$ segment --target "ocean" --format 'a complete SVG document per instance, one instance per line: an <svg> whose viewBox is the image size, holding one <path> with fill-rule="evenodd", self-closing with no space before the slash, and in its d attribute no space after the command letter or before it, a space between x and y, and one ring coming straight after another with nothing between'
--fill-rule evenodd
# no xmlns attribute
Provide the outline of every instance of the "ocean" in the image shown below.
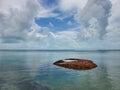
<svg viewBox="0 0 120 90"><path fill-rule="evenodd" d="M67 51L63 50L59 51L55 50L54 51L50 50L27 51L23 50L19 51L15 50L16 51L8 50L9 51L2 50L4 51L0 51L0 90L120 90L120 51L111 51L107 50L97 51L71 51L73 50ZM91 60L98 65L98 67L90 70L77 70L69 69L53 65L54 62L58 60L64 59L67 58L76 58L89 59Z"/></svg>

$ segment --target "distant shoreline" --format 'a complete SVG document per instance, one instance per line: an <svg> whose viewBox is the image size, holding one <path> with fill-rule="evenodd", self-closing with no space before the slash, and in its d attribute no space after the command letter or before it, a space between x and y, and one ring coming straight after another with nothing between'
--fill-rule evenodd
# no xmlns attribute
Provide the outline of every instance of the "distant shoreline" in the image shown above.
<svg viewBox="0 0 120 90"><path fill-rule="evenodd" d="M56 52L99 52L100 51L100 52L113 51L120 51L120 49L115 49L107 50L51 50L41 49L35 50L37 49L32 50L28 49L0 49L0 51L26 51L27 52L32 51L30 52L38 51L39 52L40 51L45 52L49 51L54 52L58 51Z"/></svg>

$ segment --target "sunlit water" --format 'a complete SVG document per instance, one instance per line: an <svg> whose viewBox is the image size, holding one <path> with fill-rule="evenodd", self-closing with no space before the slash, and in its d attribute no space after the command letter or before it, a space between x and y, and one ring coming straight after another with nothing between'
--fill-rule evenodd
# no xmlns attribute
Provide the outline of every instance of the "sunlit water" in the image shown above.
<svg viewBox="0 0 120 90"><path fill-rule="evenodd" d="M0 51L0 90L120 90L120 51L105 51L85 52L76 52L68 51L70 52L60 51L36 51L32 52L28 51L27 52L23 51ZM98 67L94 69L90 70L76 70L68 69L60 67L53 65L53 64L56 60L68 58L73 58L71 57L77 58L81 58L90 59L98 65Z"/></svg>

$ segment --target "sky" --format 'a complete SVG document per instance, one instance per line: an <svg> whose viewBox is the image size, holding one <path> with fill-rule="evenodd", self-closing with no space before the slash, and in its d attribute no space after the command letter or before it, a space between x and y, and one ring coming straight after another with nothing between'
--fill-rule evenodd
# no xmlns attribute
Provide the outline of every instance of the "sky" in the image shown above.
<svg viewBox="0 0 120 90"><path fill-rule="evenodd" d="M81 50L94 50L115 49L120 49L120 12L120 0L0 0L0 49L53 49L59 49L66 50L70 49Z"/></svg>

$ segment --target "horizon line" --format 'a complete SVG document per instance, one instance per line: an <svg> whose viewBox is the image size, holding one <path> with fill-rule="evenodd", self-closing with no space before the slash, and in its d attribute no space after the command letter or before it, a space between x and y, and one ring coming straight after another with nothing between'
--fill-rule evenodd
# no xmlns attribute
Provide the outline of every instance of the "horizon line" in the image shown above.
<svg viewBox="0 0 120 90"><path fill-rule="evenodd" d="M97 49L99 50L95 49L90 49L84 50L70 49L0 49L0 51L120 51L120 49Z"/></svg>

